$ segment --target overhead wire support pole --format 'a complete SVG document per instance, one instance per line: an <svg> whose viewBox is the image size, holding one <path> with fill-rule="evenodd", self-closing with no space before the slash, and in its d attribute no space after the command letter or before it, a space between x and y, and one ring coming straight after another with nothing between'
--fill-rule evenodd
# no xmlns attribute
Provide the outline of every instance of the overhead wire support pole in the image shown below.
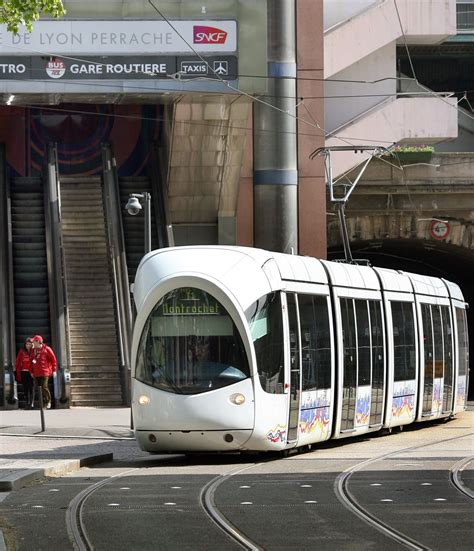
<svg viewBox="0 0 474 551"><path fill-rule="evenodd" d="M352 193L373 157L385 153L390 153L390 150L383 146L365 145L357 146L349 145L342 146L320 147L313 151L309 157L312 160L319 155L323 156L330 201L334 206L337 211L340 227L341 236L345 257L345 261L350 264L357 263L353 258L351 250L345 215L345 208ZM358 169L358 173L356 177L353 181L349 180L347 171L344 175L349 181L351 185L339 184L333 180L332 152L350 152L357 153L370 152L370 156L352 170ZM337 194L335 190L335 185L345 190L341 193Z"/></svg>

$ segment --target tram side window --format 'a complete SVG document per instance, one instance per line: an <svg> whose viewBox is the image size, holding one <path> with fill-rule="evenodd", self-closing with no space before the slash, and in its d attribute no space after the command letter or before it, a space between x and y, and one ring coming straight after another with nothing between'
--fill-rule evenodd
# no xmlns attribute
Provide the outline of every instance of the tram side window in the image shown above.
<svg viewBox="0 0 474 551"><path fill-rule="evenodd" d="M447 411L451 408L452 396L453 371L452 350L452 331L450 311L449 306L442 306L441 308L443 328L444 358L444 380L443 403L443 411Z"/></svg>
<svg viewBox="0 0 474 551"><path fill-rule="evenodd" d="M363 300L355 300L357 326L358 346L358 386L370 385L371 381L371 361L370 338L370 332L367 301Z"/></svg>
<svg viewBox="0 0 474 551"><path fill-rule="evenodd" d="M394 349L394 380L399 381L415 379L415 371L416 367L415 360L415 334L414 319L412 303L392 301L391 305L393 329Z"/></svg>
<svg viewBox="0 0 474 551"><path fill-rule="evenodd" d="M468 336L465 310L460 308L456 308L456 316L458 336L459 369L459 376L463 376L467 374L468 358L469 353L468 350Z"/></svg>
<svg viewBox="0 0 474 551"><path fill-rule="evenodd" d="M341 298L340 301L342 324L343 365L343 392L341 408L341 430L347 430L353 428L355 411L355 406L357 379L357 371L356 328L354 310L354 303L353 299Z"/></svg>
<svg viewBox="0 0 474 551"><path fill-rule="evenodd" d="M383 408L384 386L384 349L381 304L379 301L369 301L369 307L371 324L372 344L372 382L371 409L370 424L373 425L381 422Z"/></svg>
<svg viewBox="0 0 474 551"><path fill-rule="evenodd" d="M441 311L439 306L432 305L433 332L434 336L434 356L435 360L434 367L435 368L434 375L435 378L442 378L444 373L444 356L443 335L441 315Z"/></svg>
<svg viewBox="0 0 474 551"><path fill-rule="evenodd" d="M280 394L284 392L284 352L281 298L279 293L272 293L259 299L246 312L246 316L249 323L255 349L259 379L262 387L267 393Z"/></svg>
<svg viewBox="0 0 474 551"><path fill-rule="evenodd" d="M331 388L331 367L330 330L328 310L328 302L326 296L319 296L299 294L298 298L301 328L302 348L302 391Z"/></svg>

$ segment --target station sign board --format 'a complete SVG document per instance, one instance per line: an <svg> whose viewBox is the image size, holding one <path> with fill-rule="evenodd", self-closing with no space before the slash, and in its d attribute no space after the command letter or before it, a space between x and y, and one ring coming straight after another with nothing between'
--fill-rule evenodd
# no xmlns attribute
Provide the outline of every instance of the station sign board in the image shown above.
<svg viewBox="0 0 474 551"><path fill-rule="evenodd" d="M56 21L42 20L35 23L33 33L21 32L16 35L8 32L5 25L0 25L0 55L17 55L40 54L60 56L75 55L94 55L99 51L105 55L150 55L189 54L194 52L210 54L236 53L237 49L237 22L233 20L184 20L174 21L152 20L64 20Z"/></svg>
<svg viewBox="0 0 474 551"><path fill-rule="evenodd" d="M196 56L179 57L175 56L103 56L85 57L80 59L55 56L44 56L22 57L16 56L0 57L0 80L62 81L67 80L124 80L170 78L185 78L202 77L220 79L237 79L238 62L235 56L218 55L200 58Z"/></svg>

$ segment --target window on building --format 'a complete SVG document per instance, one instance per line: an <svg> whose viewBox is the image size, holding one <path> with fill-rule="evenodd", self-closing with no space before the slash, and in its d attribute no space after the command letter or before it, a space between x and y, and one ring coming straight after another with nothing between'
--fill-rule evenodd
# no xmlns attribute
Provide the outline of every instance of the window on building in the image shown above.
<svg viewBox="0 0 474 551"><path fill-rule="evenodd" d="M461 31L465 31L474 32L474 1L458 1L456 5L457 23L457 30Z"/></svg>

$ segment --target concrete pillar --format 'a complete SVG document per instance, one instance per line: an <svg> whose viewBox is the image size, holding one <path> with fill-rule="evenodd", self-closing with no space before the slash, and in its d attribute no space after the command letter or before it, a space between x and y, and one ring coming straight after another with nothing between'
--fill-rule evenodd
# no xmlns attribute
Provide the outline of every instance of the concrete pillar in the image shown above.
<svg viewBox="0 0 474 551"><path fill-rule="evenodd" d="M283 252L297 252L298 246L297 148L296 121L296 61L295 38L295 0L273 0L267 3L267 22L268 80L267 95L261 99L273 106L269 106L256 101L254 105L254 243L256 247Z"/></svg>

